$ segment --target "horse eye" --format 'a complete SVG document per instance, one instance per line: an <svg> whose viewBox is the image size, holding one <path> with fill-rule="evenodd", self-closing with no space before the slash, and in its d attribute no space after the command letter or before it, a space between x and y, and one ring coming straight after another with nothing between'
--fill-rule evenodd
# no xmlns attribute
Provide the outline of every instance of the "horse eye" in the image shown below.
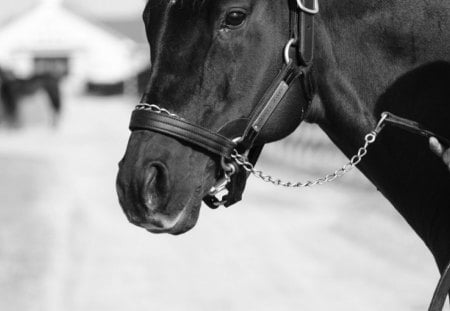
<svg viewBox="0 0 450 311"><path fill-rule="evenodd" d="M234 27L241 25L243 23L247 16L244 12L238 11L232 11L228 13L225 19L225 26L229 26Z"/></svg>

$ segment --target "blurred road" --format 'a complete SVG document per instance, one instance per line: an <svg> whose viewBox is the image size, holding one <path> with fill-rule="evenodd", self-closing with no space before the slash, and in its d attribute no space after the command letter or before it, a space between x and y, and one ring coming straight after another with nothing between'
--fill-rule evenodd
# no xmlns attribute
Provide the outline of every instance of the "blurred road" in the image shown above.
<svg viewBox="0 0 450 311"><path fill-rule="evenodd" d="M204 208L197 227L187 234L176 237L150 234L127 223L117 202L114 185L118 162L124 152L128 135L127 124L134 99L121 97L103 98L68 98L60 129L54 131L42 125L32 124L19 131L0 130L0 311L73 311L160 310L169 311L358 310L371 311L426 310L438 277L433 260L423 244L389 204L371 187L354 186L350 183L339 183L301 191L276 189L251 178L244 202L232 208L215 211ZM313 177L291 169L278 167L264 157L259 165L274 173L293 178L300 174L304 179ZM31 120L38 110L29 107L27 114Z"/></svg>

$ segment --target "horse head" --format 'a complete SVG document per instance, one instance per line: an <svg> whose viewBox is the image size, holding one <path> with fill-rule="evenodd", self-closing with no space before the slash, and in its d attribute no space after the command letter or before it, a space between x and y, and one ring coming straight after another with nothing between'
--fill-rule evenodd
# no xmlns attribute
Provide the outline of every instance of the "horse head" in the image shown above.
<svg viewBox="0 0 450 311"><path fill-rule="evenodd" d="M250 156L254 161L265 143L281 139L293 131L303 119L304 107L300 104L304 99L299 82L294 78L293 86L286 93L286 68L289 62L290 18L295 1L247 0L173 0L169 1L151 0L147 3L143 16L151 51L152 67L145 100L147 106L164 115L155 119L159 124L155 131L134 126L125 155L119 165L117 188L120 202L129 221L152 232L178 234L186 232L196 224L202 200L207 197L211 189L223 176L223 161L229 161L228 156L221 156L174 134L183 121L170 125L169 133L163 131L166 125L176 119L189 121L188 134L195 134L197 128L206 129L205 133L218 133L231 141L237 141L249 127L248 123L255 119L253 112L258 109L262 100L277 104L277 95L283 100L274 111L271 106L265 117L264 128L251 142ZM242 168L236 173L232 182L234 202L239 200L245 186L247 174Z"/></svg>

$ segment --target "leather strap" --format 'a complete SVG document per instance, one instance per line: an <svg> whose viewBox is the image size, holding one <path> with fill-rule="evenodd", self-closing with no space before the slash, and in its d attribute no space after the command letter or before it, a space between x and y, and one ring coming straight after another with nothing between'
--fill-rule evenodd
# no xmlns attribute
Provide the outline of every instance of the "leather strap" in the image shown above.
<svg viewBox="0 0 450 311"><path fill-rule="evenodd" d="M434 133L425 128L424 126L417 122L400 117L393 114L389 112L384 112L383 115L385 115L384 123L392 125L410 132L416 134L429 138L431 137L435 137L441 142L448 147L450 147L450 139Z"/></svg>
<svg viewBox="0 0 450 311"><path fill-rule="evenodd" d="M297 3L297 0L293 0L290 4L290 37L296 40L296 55L297 61L299 66L309 66L312 62L314 55L314 14L311 14L300 9ZM305 7L310 8L314 8L316 0L299 0L304 2Z"/></svg>
<svg viewBox="0 0 450 311"><path fill-rule="evenodd" d="M309 66L312 62L314 55L314 15L303 11L301 11L299 15L300 18L299 23L299 38L298 36L299 44L298 48L299 52L298 58L302 65ZM315 0L304 0L305 7L312 8L315 4Z"/></svg>
<svg viewBox="0 0 450 311"><path fill-rule="evenodd" d="M450 288L450 264L449 264L446 269L443 273L438 284L436 288L431 302L428 311L441 311L443 310L447 295L449 294Z"/></svg>
<svg viewBox="0 0 450 311"><path fill-rule="evenodd" d="M173 137L200 147L210 152L229 159L232 152L236 145L233 141L219 134L214 133L207 129L177 118L167 115L147 110L135 110L132 114L130 125L129 127L131 131L142 130L148 130L168 135Z"/></svg>
<svg viewBox="0 0 450 311"><path fill-rule="evenodd" d="M296 65L295 66L292 61L289 65L285 65L264 95L255 109L251 114L251 118L246 128L242 137L242 140L239 144L239 148L245 150L249 150L252 146L262 129L278 106L282 101L287 92L293 84L302 73Z"/></svg>

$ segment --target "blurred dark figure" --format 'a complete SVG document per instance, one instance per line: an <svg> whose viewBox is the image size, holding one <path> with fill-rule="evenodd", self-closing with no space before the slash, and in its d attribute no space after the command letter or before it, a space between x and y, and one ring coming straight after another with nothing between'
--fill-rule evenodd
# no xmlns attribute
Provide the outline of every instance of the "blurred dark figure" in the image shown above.
<svg viewBox="0 0 450 311"><path fill-rule="evenodd" d="M1 67L0 68L0 104L3 111L3 115L7 122L11 125L15 124L17 120L17 105L16 100L12 93L11 82L14 78L11 72Z"/></svg>
<svg viewBox="0 0 450 311"><path fill-rule="evenodd" d="M4 119L10 126L17 127L19 119L18 112L18 106L24 96L32 95L38 91L43 90L48 95L50 103L50 107L53 113L52 122L53 127L58 125L61 112L61 104L60 79L54 75L49 73L41 74L37 74L25 79L18 78L10 71L0 67L0 104L3 109Z"/></svg>

